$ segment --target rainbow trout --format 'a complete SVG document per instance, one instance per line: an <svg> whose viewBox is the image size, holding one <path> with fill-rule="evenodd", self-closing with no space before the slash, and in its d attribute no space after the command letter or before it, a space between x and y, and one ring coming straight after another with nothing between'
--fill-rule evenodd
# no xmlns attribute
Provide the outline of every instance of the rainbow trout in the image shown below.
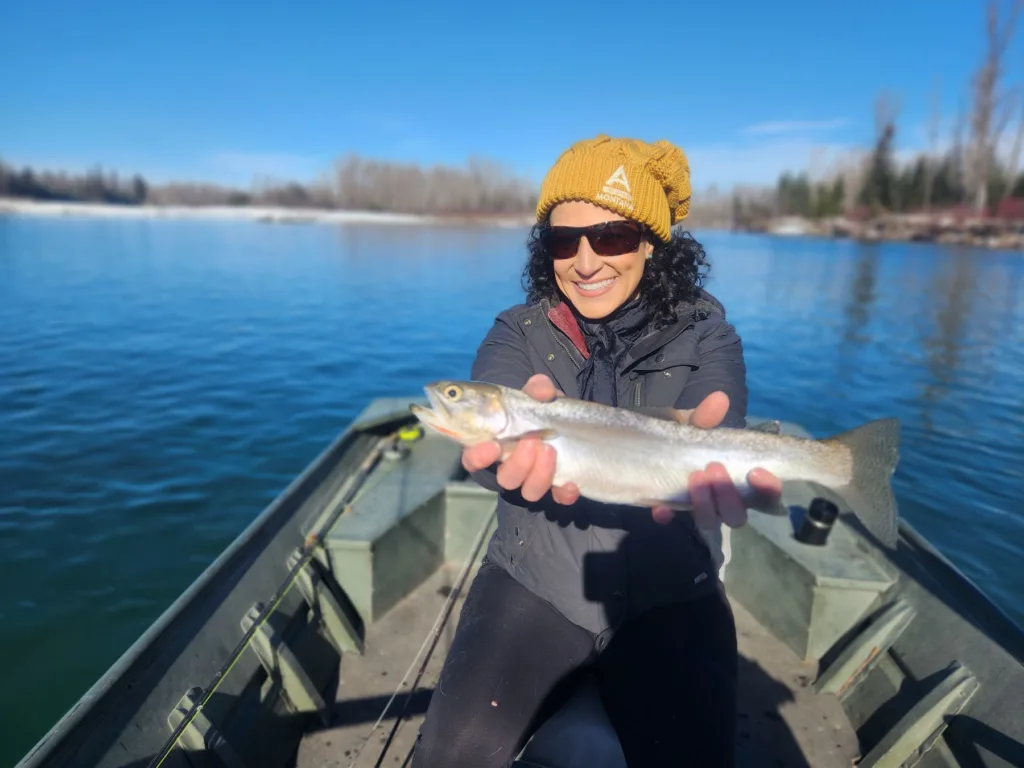
<svg viewBox="0 0 1024 768"><path fill-rule="evenodd" d="M534 435L555 447L556 455L555 484L575 483L581 495L598 502L646 507L662 505L679 510L691 509L688 488L688 475L714 461L723 463L741 493L748 491L746 473L760 466L784 481L809 481L828 487L845 500L873 535L890 547L895 545L897 533L897 510L890 482L898 460L899 428L897 419L879 419L825 439L810 439L755 430L730 428L701 429L674 420L561 396L550 402L538 402L522 391L498 385L466 381L440 381L424 387L432 408L412 404L411 411L425 426L465 446L496 440L508 454L518 439Z"/></svg>

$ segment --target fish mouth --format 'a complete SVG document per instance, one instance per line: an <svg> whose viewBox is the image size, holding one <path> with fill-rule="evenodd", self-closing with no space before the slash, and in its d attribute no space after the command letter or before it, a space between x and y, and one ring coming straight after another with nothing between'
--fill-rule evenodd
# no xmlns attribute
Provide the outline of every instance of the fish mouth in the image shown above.
<svg viewBox="0 0 1024 768"><path fill-rule="evenodd" d="M447 426L450 422L450 412L445 402L437 395L434 387L428 385L424 387L424 391L430 403L430 407L425 407L416 403L410 404L410 412L424 425L442 434L457 440L462 436Z"/></svg>
<svg viewBox="0 0 1024 768"><path fill-rule="evenodd" d="M419 418L435 419L447 417L449 413L445 403L437 396L433 388L429 385L423 388L426 396L429 402L429 406L425 407L417 403L410 404L410 411Z"/></svg>

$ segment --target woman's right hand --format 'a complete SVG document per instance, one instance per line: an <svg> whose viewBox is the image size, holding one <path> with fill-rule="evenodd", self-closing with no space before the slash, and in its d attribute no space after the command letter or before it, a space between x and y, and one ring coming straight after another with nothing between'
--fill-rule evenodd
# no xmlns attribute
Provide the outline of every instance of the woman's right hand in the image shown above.
<svg viewBox="0 0 1024 768"><path fill-rule="evenodd" d="M555 449L538 438L526 438L518 441L510 454L502 461L497 470L496 477L498 484L506 490L520 489L520 493L525 500L532 502L538 501L550 490L554 500L561 504L572 504L579 499L579 489L573 484L552 486L555 470ZM492 465L501 459L502 449L497 442L491 441L463 449L462 464L470 472L476 472ZM563 395L546 375L536 374L527 381L523 388L524 392L539 401L549 401Z"/></svg>

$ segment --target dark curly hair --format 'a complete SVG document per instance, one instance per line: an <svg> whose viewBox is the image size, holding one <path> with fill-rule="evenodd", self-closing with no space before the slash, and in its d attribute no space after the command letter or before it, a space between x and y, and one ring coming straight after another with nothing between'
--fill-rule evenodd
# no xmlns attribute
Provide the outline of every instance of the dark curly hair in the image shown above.
<svg viewBox="0 0 1024 768"><path fill-rule="evenodd" d="M644 237L654 244L652 257L645 267L640 284L640 292L651 312L651 320L654 328L661 328L674 322L684 308L700 304L703 282L710 268L703 247L687 230L673 230L670 242L664 243L654 237L645 229ZM531 229L527 241L528 259L522 274L524 288L529 303L535 303L545 299L555 303L565 300L556 283L552 260L546 252L540 237L544 224L535 224Z"/></svg>

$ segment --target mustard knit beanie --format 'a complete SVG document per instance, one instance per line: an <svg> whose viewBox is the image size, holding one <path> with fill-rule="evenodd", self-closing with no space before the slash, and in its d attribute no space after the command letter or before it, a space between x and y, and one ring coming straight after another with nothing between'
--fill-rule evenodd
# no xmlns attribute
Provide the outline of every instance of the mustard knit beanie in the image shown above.
<svg viewBox="0 0 1024 768"><path fill-rule="evenodd" d="M543 222L553 207L559 203L572 200L588 201L648 226L663 243L671 240L671 227L685 219L689 211L691 192L689 165L683 150L664 140L650 144L636 139L617 139L604 135L600 136L575 143L560 156L543 181L536 213L538 222Z"/></svg>

